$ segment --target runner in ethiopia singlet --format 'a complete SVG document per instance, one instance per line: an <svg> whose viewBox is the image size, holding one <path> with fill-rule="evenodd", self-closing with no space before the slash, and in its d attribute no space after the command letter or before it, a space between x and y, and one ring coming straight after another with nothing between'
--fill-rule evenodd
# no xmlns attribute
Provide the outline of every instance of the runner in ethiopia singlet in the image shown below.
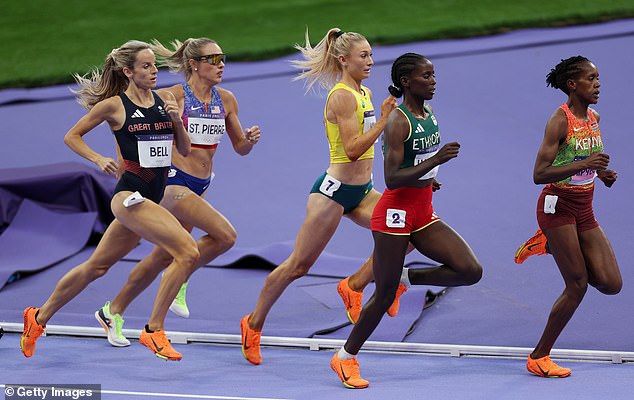
<svg viewBox="0 0 634 400"><path fill-rule="evenodd" d="M171 161L173 138L173 131L172 122L164 107L164 103L156 93L152 92L154 99L154 105L148 108L138 106L131 101L124 92L119 95L125 108L126 118L121 129L113 131L122 155L125 166L125 171L116 186L114 193L125 191L138 192L144 197L158 203L162 198Z"/></svg>
<svg viewBox="0 0 634 400"><path fill-rule="evenodd" d="M225 120L226 115L222 101L216 87L211 87L212 98L211 103L203 103L195 96L187 83L183 83L184 93L184 111L182 117L183 123L190 137L191 143L193 147L216 148L226 130Z"/></svg>
<svg viewBox="0 0 634 400"><path fill-rule="evenodd" d="M423 106L426 112L429 113L429 118L423 119L416 119L403 103L396 108L406 116L410 127L410 132L408 137L404 143L404 156L399 169L413 167L433 156L438 152L441 140L437 120L431 111L427 106ZM418 179L420 180L434 178L437 174L439 166L436 166L426 174Z"/></svg>
<svg viewBox="0 0 634 400"><path fill-rule="evenodd" d="M433 187L431 183L425 187L409 186L404 186L394 189L386 189L375 207L371 221L371 229L374 231L399 235L407 235L425 228L440 219L433 210L432 201ZM425 111L429 114L428 118L418 119L408 110L404 103L395 108L407 118L410 132L404 142L403 160L398 169L410 168L415 166L435 155L440 148L441 138L437 120L429 108L424 106ZM435 178L438 172L439 166L436 166L424 175L420 177L419 182ZM383 151L385 154L385 143L383 143Z"/></svg>

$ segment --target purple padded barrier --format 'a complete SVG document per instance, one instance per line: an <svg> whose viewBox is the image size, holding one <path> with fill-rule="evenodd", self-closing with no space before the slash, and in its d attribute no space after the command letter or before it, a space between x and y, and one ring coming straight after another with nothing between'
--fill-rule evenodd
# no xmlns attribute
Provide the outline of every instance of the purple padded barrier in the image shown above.
<svg viewBox="0 0 634 400"><path fill-rule="evenodd" d="M401 299L401 304L397 316L391 318L385 313L381 322L373 333L370 340L377 341L386 341L397 342L404 341L414 322L420 316L424 302L425 292L431 287L423 286L413 287L404 294ZM341 308L341 299L336 293L336 282L331 285L326 285L317 287L312 290L313 295L325 303L330 305L335 308ZM333 332L327 332L312 336L316 338L337 339L347 339L352 329L352 325L349 325ZM370 299L374 291L374 285L370 284L364 291L364 304Z"/></svg>
<svg viewBox="0 0 634 400"><path fill-rule="evenodd" d="M20 204L22 200L22 197L14 194L0 187L0 234L4 228L4 226L9 224L13 219L19 208Z"/></svg>
<svg viewBox="0 0 634 400"><path fill-rule="evenodd" d="M16 202L7 201L7 199L22 198L32 200L41 204L52 210L63 212L97 212L99 224L94 229L103 231L113 218L110 208L110 199L116 183L115 179L81 163L75 162L67 162L58 164L35 167L14 168L0 169L0 207L7 206L7 210L0 211L0 217L10 216L15 213ZM0 223L8 223L11 221L2 219Z"/></svg>
<svg viewBox="0 0 634 400"><path fill-rule="evenodd" d="M54 264L80 251L85 245L92 231L97 214L93 212L79 213L57 213L44 208L26 198L22 203L11 224L0 236L0 290L10 281L18 279L21 274L38 271Z"/></svg>

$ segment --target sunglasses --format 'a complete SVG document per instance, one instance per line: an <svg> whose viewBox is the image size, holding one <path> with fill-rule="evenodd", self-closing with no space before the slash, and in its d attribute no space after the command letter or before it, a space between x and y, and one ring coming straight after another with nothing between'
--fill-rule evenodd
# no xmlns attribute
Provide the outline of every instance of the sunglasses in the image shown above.
<svg viewBox="0 0 634 400"><path fill-rule="evenodd" d="M197 57L196 60L206 62L212 65L219 65L220 63L224 63L226 60L226 55L223 53L219 53L217 54L213 54L201 56Z"/></svg>

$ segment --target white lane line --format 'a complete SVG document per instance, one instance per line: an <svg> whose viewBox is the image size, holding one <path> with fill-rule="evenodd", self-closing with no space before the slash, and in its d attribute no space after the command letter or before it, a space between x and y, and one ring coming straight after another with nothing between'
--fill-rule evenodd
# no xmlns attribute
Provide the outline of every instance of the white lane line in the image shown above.
<svg viewBox="0 0 634 400"><path fill-rule="evenodd" d="M199 399L233 400L289 400L282 398L272 398L250 397L223 396L209 395L186 394L174 393L143 392L116 390L101 390L101 394L128 395L151 397L178 398ZM0 384L0 387L5 388L6 384ZM30 384L24 384L24 386L28 386ZM35 383L30 385L36 385Z"/></svg>

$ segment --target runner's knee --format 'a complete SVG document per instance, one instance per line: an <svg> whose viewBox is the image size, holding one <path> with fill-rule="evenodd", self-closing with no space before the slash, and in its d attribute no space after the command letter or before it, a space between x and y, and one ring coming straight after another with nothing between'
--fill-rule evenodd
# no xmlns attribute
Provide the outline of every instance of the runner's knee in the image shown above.
<svg viewBox="0 0 634 400"><path fill-rule="evenodd" d="M291 261L289 265L288 270L289 277L293 280L295 280L304 276L308 273L314 262L310 262L309 260L303 259L297 259L291 256Z"/></svg>
<svg viewBox="0 0 634 400"><path fill-rule="evenodd" d="M460 271L459 276L459 284L465 286L471 285L475 284L480 281L483 273L483 269L481 265L475 260L471 260L456 268L456 270Z"/></svg>
<svg viewBox="0 0 634 400"><path fill-rule="evenodd" d="M395 285L390 285L384 288L377 285L375 292L374 300L377 306L384 312L391 306L394 301L398 287L399 282L397 281Z"/></svg>
<svg viewBox="0 0 634 400"><path fill-rule="evenodd" d="M598 283L595 285L596 289L600 291L602 293L608 295L615 295L617 294L621 291L622 287L622 282L619 278L619 280L615 280L611 281Z"/></svg>
<svg viewBox="0 0 634 400"><path fill-rule="evenodd" d="M187 269L189 272L193 272L195 266L200 256L197 245L193 240L187 245L179 248L179 253L174 256L174 260L180 265Z"/></svg>
<svg viewBox="0 0 634 400"><path fill-rule="evenodd" d="M219 248L225 251L233 247L236 241L237 237L237 233L234 228L230 226L219 234L216 239L218 244Z"/></svg>
<svg viewBox="0 0 634 400"><path fill-rule="evenodd" d="M622 290L622 277L616 272L609 272L612 271L618 271L618 267L613 268L593 268L589 273L589 284L594 287L602 293L608 295L616 295Z"/></svg>
<svg viewBox="0 0 634 400"><path fill-rule="evenodd" d="M90 281L93 281L101 277L106 274L112 265L106 264L86 264L83 269L85 274L89 277Z"/></svg>
<svg viewBox="0 0 634 400"><path fill-rule="evenodd" d="M567 295L575 299L580 302L584 297L588 287L588 281L587 277L579 277L572 280L567 281L565 291Z"/></svg>

